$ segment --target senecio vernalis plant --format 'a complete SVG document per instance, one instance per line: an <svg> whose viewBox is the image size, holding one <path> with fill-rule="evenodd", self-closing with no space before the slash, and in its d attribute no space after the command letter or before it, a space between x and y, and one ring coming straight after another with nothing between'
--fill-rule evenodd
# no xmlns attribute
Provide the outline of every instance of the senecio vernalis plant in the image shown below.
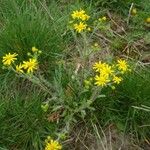
<svg viewBox="0 0 150 150"><path fill-rule="evenodd" d="M71 15L71 16L73 20L69 23L73 23L73 27L76 31L76 32L80 33L85 30L88 29L86 30L90 30L90 26L89 28L86 22L89 20L90 16L86 14L84 10L78 10L80 11L77 10L75 11L73 11Z"/></svg>
<svg viewBox="0 0 150 150"><path fill-rule="evenodd" d="M75 119L76 115L80 115L80 117L84 117L86 114L86 110L94 110L92 103L99 98L103 96L101 93L101 89L105 88L105 87L109 86L113 89L115 89L115 86L120 83L123 79L124 74L131 70L126 60L122 59L118 59L116 62L110 63L99 61L100 62L95 62L91 68L93 69L91 72L89 68L83 67L82 73L80 75L80 71L74 71L72 67L67 69L66 73L70 79L65 81L68 82L66 87L63 86L62 81L63 71L64 67L62 63L60 67L56 68L56 79L54 76L54 82L51 83L42 77L39 72L37 75L39 67L38 58L42 52L38 49L36 47L32 47L31 52L28 53L28 59L21 62L18 62L17 58L18 54L16 53L9 53L2 57L3 68L13 71L21 77L25 78L36 84L42 88L49 96L41 105L41 109L42 109L44 113L47 113L50 107L52 113L58 113L65 121L66 127L63 128L61 133L57 134L60 137L57 139L62 139L67 133L69 131L70 125ZM78 51L79 53L78 57L86 64L88 56L91 54L87 37L86 31L90 31L91 33L91 28L87 24L88 19L89 21L90 16L86 14L85 10L77 10L72 12L71 16L73 21L71 21L71 25L74 33L74 31L81 36L81 40L83 40L78 47ZM61 144L56 140L56 141L48 137L46 143L45 150L61 150L62 148ZM105 17L99 18L99 22L105 22L107 18ZM77 39L79 36L73 36ZM80 86L82 89L79 90Z"/></svg>
<svg viewBox="0 0 150 150"><path fill-rule="evenodd" d="M39 67L38 58L42 52L42 51L36 48L37 47L32 47L31 52L29 52L27 53L28 59L21 62L18 62L17 58L18 54L16 53L9 53L2 57L3 69L7 69L13 71L20 77L27 79L33 83L41 87L42 90L46 92L50 94L51 94L50 90L47 88L50 87L50 84L44 85L47 83L43 77L39 75L38 78L35 74L35 71L37 71Z"/></svg>
<svg viewBox="0 0 150 150"><path fill-rule="evenodd" d="M91 32L92 30L90 26L89 27L88 22L90 18L90 17L84 10L80 9L80 10L73 11L71 14L71 21L69 22L71 25L71 29L74 29L77 33L81 33L86 31L90 31ZM102 16L104 17L97 18L99 19L94 22L97 23L98 26L100 22L101 23L102 23L106 21L107 20L106 16Z"/></svg>
<svg viewBox="0 0 150 150"><path fill-rule="evenodd" d="M12 70L16 72L16 73L23 74L28 74L28 75L33 73L34 71L38 69L38 60L37 62L38 57L41 53L41 51L39 51L36 47L32 47L32 54L30 53L27 54L31 57L26 61L24 61L20 63L16 64L15 62L17 59L18 54L14 53L13 54L9 53L4 56L3 57L2 64L3 62L3 68L11 69Z"/></svg>

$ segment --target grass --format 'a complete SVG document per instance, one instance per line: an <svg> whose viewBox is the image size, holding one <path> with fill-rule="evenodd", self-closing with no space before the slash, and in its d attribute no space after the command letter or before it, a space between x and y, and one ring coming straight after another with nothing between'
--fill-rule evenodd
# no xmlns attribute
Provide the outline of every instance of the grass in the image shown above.
<svg viewBox="0 0 150 150"><path fill-rule="evenodd" d="M16 52L21 55L20 56L19 60L26 59L25 55L31 50L32 46L35 46L42 50L43 53L42 58L43 59L51 65L52 61L58 57L62 57L60 56L64 49L67 41L66 37L63 37L63 33L65 32L66 28L66 24L67 16L65 10L62 15L62 13L58 6L57 7L57 2L51 2L48 6L45 4L40 3L40 1L35 2L19 1L14 1L16 0L10 1L12 2L5 0L7 1L1 1L1 7L0 5L2 25L0 37L0 49L2 49L1 53L0 54L1 56L8 52ZM10 12L6 11L9 9ZM63 39L65 38L66 40Z"/></svg>
<svg viewBox="0 0 150 150"><path fill-rule="evenodd" d="M144 136L144 138L149 137L149 132L148 134L149 127L141 128L141 126L148 125L149 125L150 121L148 117L149 117L149 112L134 109L133 106L138 106L139 108L142 104L143 105L149 106L149 96L150 98L149 91L149 80L150 76L149 75L149 71L139 71L137 75L137 73L133 73L128 76L118 87L114 91L110 90L105 90L104 93L108 91L106 98L103 99L101 103L99 100L96 104L97 108L96 110L100 110L95 114L104 114L102 113L108 114L104 116L104 118L100 115L101 118L103 118L105 124L106 123L108 119L110 122L116 122L114 123L118 125L118 127L121 131L132 132L138 132L138 135ZM143 134L143 133L147 133L147 134ZM106 105L103 104L105 103Z"/></svg>
<svg viewBox="0 0 150 150"><path fill-rule="evenodd" d="M46 117L41 108L41 103L43 99L43 94L39 92L36 88L32 88L30 85L30 87L31 88L20 91L8 89L10 94L4 92L1 96L1 103L0 107L1 107L0 117L1 123L0 122L1 128L1 137L0 135L1 142L0 144L2 149L3 148L9 149L10 147L13 149L42 149L43 144L42 140L43 141L50 133L52 136L56 128L56 124L48 122ZM32 93L30 90L32 89ZM28 93L28 95L25 94Z"/></svg>
<svg viewBox="0 0 150 150"><path fill-rule="evenodd" d="M145 18L149 17L150 9L149 0L147 0L143 3L139 0L134 2L134 7L137 8L137 15L128 17L131 4L130 0L126 2L119 1L81 1L67 1L63 0L57 1L45 0L41 1L37 0L24 1L18 0L0 0L0 58L7 53L18 53L18 58L17 62L27 60L29 56L27 54L34 45L43 52L38 60L39 64L39 70L34 74L37 76L39 84L33 83L26 78L22 78L19 74L14 73L10 70L1 69L0 74L0 143L0 149L25 150L42 150L45 146L44 140L50 135L54 139L59 140L63 145L65 149L98 149L102 146L104 150L119 148L119 145L110 142L112 132L118 132L114 136L131 138L131 143L137 144L139 147L149 140L150 121L149 116L149 111L142 109L137 109L145 106L150 107L150 88L149 84L150 80L149 67L145 67L149 62L149 41L150 37L148 32L149 28L149 24L145 22ZM97 95L97 88L86 89L84 81L94 74L92 71L92 64L98 60L108 61L110 64L114 59L121 58L129 58L133 64L133 71L124 76L124 80L113 90L109 87L103 88ZM77 10L83 8L91 17L88 23L93 29L93 22L100 17L106 16L107 21L94 28L94 32L80 35L69 29L70 14L73 10ZM98 47L93 47L94 43L98 43ZM115 127L111 130L108 129L111 125ZM0 68L4 65L0 62ZM47 90L43 91L43 85ZM137 67L137 62L140 63Z"/></svg>

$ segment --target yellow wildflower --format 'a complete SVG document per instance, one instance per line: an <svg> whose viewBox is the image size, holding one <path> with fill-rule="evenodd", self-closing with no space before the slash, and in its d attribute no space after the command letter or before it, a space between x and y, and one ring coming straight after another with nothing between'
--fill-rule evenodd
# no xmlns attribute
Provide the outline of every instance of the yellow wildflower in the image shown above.
<svg viewBox="0 0 150 150"><path fill-rule="evenodd" d="M106 64L101 62L100 60L99 62L97 62L93 65L93 69L97 72L99 72L104 68Z"/></svg>
<svg viewBox="0 0 150 150"><path fill-rule="evenodd" d="M82 14L84 15L81 15L80 19L83 21L87 20L91 17L86 14Z"/></svg>
<svg viewBox="0 0 150 150"><path fill-rule="evenodd" d="M73 13L71 15L73 19L81 19L83 21L87 20L91 17L89 16L87 14L86 15L84 10L79 10L81 11L75 10L77 11L73 11Z"/></svg>
<svg viewBox="0 0 150 150"><path fill-rule="evenodd" d="M120 77L114 76L113 78L113 82L117 84L119 84L122 80L122 78Z"/></svg>
<svg viewBox="0 0 150 150"><path fill-rule="evenodd" d="M118 65L118 69L121 70L122 73L126 72L128 69L128 65L126 61L121 59L120 59L116 62L118 62L117 67Z"/></svg>
<svg viewBox="0 0 150 150"><path fill-rule="evenodd" d="M38 49L36 47L32 47L32 52L38 52Z"/></svg>
<svg viewBox="0 0 150 150"><path fill-rule="evenodd" d="M111 66L110 66L107 64L106 63L102 69L101 69L100 73L107 76L111 75L114 71Z"/></svg>
<svg viewBox="0 0 150 150"><path fill-rule="evenodd" d="M73 13L71 15L73 19L80 19L83 14L84 16L85 12L84 10L79 11L77 10L75 11L73 11Z"/></svg>
<svg viewBox="0 0 150 150"><path fill-rule="evenodd" d="M38 65L38 63L36 59L32 58L33 59L29 59L29 61L23 61L23 68L26 69L27 69L27 73L31 73L35 70L37 69Z"/></svg>
<svg viewBox="0 0 150 150"><path fill-rule="evenodd" d="M95 85L99 86L103 86L101 87L105 86L106 86L106 85L110 80L109 81L108 76L102 75L98 76L97 74L95 77L96 83L95 81Z"/></svg>
<svg viewBox="0 0 150 150"><path fill-rule="evenodd" d="M50 139L52 140L47 141L46 144L45 150L61 150L62 148L61 144L57 141Z"/></svg>
<svg viewBox="0 0 150 150"><path fill-rule="evenodd" d="M19 73L23 73L25 71L22 70L23 68L22 64L18 64L20 65L16 65L16 71Z"/></svg>
<svg viewBox="0 0 150 150"><path fill-rule="evenodd" d="M94 64L93 67L93 69L97 72L98 72L102 75L108 76L112 74L114 71L112 68L112 67L105 63L101 63L99 60L99 62Z"/></svg>
<svg viewBox="0 0 150 150"><path fill-rule="evenodd" d="M2 61L4 65L8 65L8 66L12 64L15 60L17 60L16 56L19 55L15 53L13 54L8 53L8 55L7 53L4 57L3 55L3 60Z"/></svg>
<svg viewBox="0 0 150 150"><path fill-rule="evenodd" d="M85 28L86 30L87 24L85 24L82 22L78 23L80 24L74 24L74 29L79 33L83 31Z"/></svg>

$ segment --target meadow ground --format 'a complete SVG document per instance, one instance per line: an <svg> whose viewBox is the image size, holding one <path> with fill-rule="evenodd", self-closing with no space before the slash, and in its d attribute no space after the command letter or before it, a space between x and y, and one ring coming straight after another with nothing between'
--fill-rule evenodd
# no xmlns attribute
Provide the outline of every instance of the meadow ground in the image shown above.
<svg viewBox="0 0 150 150"><path fill-rule="evenodd" d="M150 5L149 0L128 0L124 1L120 0L62 0L0 0L0 79L0 150L106 150L150 150L150 67Z"/></svg>

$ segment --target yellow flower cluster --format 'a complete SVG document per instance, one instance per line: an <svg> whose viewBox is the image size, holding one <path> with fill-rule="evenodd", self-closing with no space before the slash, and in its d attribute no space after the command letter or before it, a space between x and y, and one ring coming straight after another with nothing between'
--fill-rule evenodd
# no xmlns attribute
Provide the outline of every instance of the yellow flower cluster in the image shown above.
<svg viewBox="0 0 150 150"><path fill-rule="evenodd" d="M57 141L52 139L51 138L49 135L45 141L46 145L44 150L61 150L62 149L62 145Z"/></svg>
<svg viewBox="0 0 150 150"><path fill-rule="evenodd" d="M112 84L118 84L123 80L122 75L129 70L129 67L126 61L121 59L120 58L117 62L117 64L112 65L106 64L108 63L96 62L93 66L93 68L96 74L94 80L95 78L95 85L103 87L108 85L112 86Z"/></svg>
<svg viewBox="0 0 150 150"><path fill-rule="evenodd" d="M37 49L38 48L32 47L32 49L33 55L29 53L31 57L28 61L22 61L24 62L17 65L15 65L15 61L17 60L16 56L19 54L13 53L15 54L11 54L9 53L4 56L3 55L3 59L2 61L4 66L7 67L11 66L13 69L14 70L18 73L25 73L25 72L29 74L34 72L34 71L38 69L38 64L37 59L38 55L42 52Z"/></svg>
<svg viewBox="0 0 150 150"><path fill-rule="evenodd" d="M87 15L84 10L79 10L81 11L75 10L77 11L73 11L71 15L73 19L81 19L83 21L87 20L91 17Z"/></svg>
<svg viewBox="0 0 150 150"><path fill-rule="evenodd" d="M73 21L70 22L75 24L72 25L74 26L72 27L74 28L76 32L80 33L85 30L88 29L86 30L91 31L91 28L89 27L87 27L87 25L86 21L89 20L90 16L86 14L84 10L77 10L72 12L71 16L73 20ZM74 20L76 22L74 23Z"/></svg>

